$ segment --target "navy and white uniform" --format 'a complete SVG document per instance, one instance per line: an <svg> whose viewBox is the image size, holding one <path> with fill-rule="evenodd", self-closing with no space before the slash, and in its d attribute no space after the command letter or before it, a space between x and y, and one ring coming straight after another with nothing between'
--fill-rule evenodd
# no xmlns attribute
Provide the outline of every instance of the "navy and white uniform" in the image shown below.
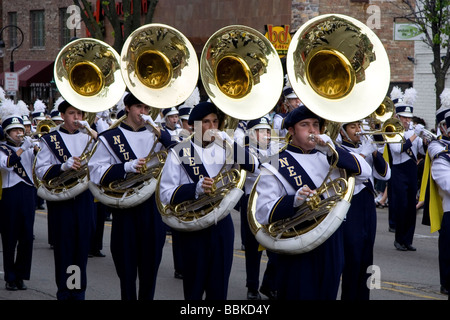
<svg viewBox="0 0 450 320"><path fill-rule="evenodd" d="M15 153L20 148L7 141L0 144L0 166L2 189L0 204L0 227L3 249L3 262L4 278L6 282L13 283L22 280L29 280L31 271L33 247L33 230L35 215L35 189L32 179L32 167L34 156L33 149L26 150L19 156Z"/></svg>
<svg viewBox="0 0 450 320"><path fill-rule="evenodd" d="M227 298L228 285L233 259L234 229L231 215L229 213L226 217L209 227L196 231L179 232L179 239L182 247L183 263L183 284L184 296L186 300L202 300L204 293L207 300L223 300ZM184 140L170 150L160 180L160 199L163 205L175 205L187 200L196 200L196 187L202 176L207 176L213 178L221 171L226 159L226 153L224 148L216 143L211 143L205 147L193 142L193 139ZM252 163L240 162L242 168L254 172L256 160L252 159ZM233 143L235 157L243 152L249 157L248 153L238 148L243 148ZM234 164L227 162L224 169L229 170ZM232 162L237 162L236 157Z"/></svg>
<svg viewBox="0 0 450 320"><path fill-rule="evenodd" d="M257 292L259 288L260 265L262 253L258 242L249 227L247 213L249 197L253 186L260 173L260 169L256 168L254 172L247 173L244 188L245 193L241 200L241 233L242 243L244 246L246 270L246 286L250 292ZM264 294L276 292L276 262L277 254L270 251L266 251L268 259L261 286L261 290ZM268 159L279 151L278 144L271 142L267 148L262 148L255 142L250 143L247 135L245 147L249 148L250 152L259 159L260 163Z"/></svg>
<svg viewBox="0 0 450 320"><path fill-rule="evenodd" d="M389 214L394 217L395 229L395 241L404 246L408 246L412 245L416 221L416 208L417 184L418 179L417 170L417 159L418 153L425 154L422 139L418 137L412 142L409 138L414 135L414 130L409 130L404 133L405 143L393 143L387 144L389 155L391 171L391 178L388 182L388 190Z"/></svg>
<svg viewBox="0 0 450 320"><path fill-rule="evenodd" d="M447 137L442 137L441 146L447 144L446 148L434 156L431 166L431 175L438 187L438 191L442 201L443 214L440 226L438 243L439 255L439 263L440 285L448 291L450 288L450 181L449 177L450 169L450 154L448 146L450 145L450 139Z"/></svg>
<svg viewBox="0 0 450 320"><path fill-rule="evenodd" d="M356 183L350 207L343 223L344 235L344 267L342 276L341 293L341 300L369 300L370 290L367 285L367 280L370 276L366 269L373 264L373 249L375 241L377 224L376 209L374 198L375 193L374 186L374 179L386 181L390 179L391 173L390 167L378 150L375 157L372 153L365 157L365 160L372 169L372 174L367 181ZM356 144L352 143L347 140L343 140L342 147L350 152L360 154L363 147L361 144Z"/></svg>
<svg viewBox="0 0 450 320"><path fill-rule="evenodd" d="M72 299L84 299L87 285L86 269L91 235L95 227L94 199L90 191L86 190L73 198L61 201L47 201L47 205L49 224L49 236L52 240L54 251L56 281L57 287L57 299L63 300ZM62 173L61 167L63 163L73 156L80 156L91 139L89 135L77 130L71 134L63 127L56 127L56 129L43 136L40 141L40 150L37 155L35 169L36 175L39 180L49 180L58 176ZM74 265L80 268L80 287L74 286L68 286L68 279L72 274L67 268Z"/></svg>
<svg viewBox="0 0 450 320"><path fill-rule="evenodd" d="M120 280L121 300L152 300L154 296L157 274L162 256L162 251L165 239L165 228L160 215L157 210L153 194L149 199L138 205L130 208L111 208L112 217L111 246L111 251L117 274ZM154 133L142 127L136 131L122 121L118 127L105 131L99 135L99 142L96 150L89 163L89 169L91 181L98 185L108 186L111 182L124 179L127 174L124 168L126 162L147 157L155 142L154 152L160 151L163 146L157 142ZM139 275L139 287L137 291L136 280Z"/></svg>
<svg viewBox="0 0 450 320"><path fill-rule="evenodd" d="M256 217L259 223L266 224L293 216L296 211L294 207L294 200L296 192L302 185L307 185L313 190L320 186L329 170L329 160L326 155L314 149L308 152L295 145L289 144L286 149L278 155L278 161L262 164L260 179L257 186L258 198L256 204ZM318 247L306 253L294 255L278 254L277 265L277 272L279 276L277 281L278 299L283 300L295 300L304 299L308 300L325 299L331 300L336 299L344 262L343 251L343 231L341 225L336 232ZM360 156L346 151L340 147L336 147L339 157L338 168L345 168L347 172L356 176L356 180L361 182L367 180L371 175L371 169L367 162ZM339 177L339 172L336 168L331 174L332 179Z"/></svg>

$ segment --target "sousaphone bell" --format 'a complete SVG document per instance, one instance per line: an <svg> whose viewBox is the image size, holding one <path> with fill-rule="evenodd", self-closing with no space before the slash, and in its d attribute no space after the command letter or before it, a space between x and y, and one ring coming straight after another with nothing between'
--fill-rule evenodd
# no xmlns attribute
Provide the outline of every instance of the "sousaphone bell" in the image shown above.
<svg viewBox="0 0 450 320"><path fill-rule="evenodd" d="M112 107L121 99L126 87L122 77L119 63L120 59L119 54L109 45L99 40L91 38L80 38L69 43L61 49L55 61L54 72L54 77L56 85L60 93L65 100L80 110L94 114L108 109Z"/></svg>

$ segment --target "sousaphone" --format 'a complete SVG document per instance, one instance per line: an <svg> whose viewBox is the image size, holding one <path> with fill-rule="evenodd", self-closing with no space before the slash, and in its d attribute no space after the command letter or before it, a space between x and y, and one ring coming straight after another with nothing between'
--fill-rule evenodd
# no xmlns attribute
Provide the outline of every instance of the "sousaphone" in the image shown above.
<svg viewBox="0 0 450 320"><path fill-rule="evenodd" d="M65 100L78 109L86 112L88 122L92 124L93 118L97 112L106 110L114 106L121 98L125 89L125 84L122 78L119 62L119 55L111 46L104 42L93 38L81 38L70 42L60 50L56 58L54 68L54 79L59 92ZM40 181L35 174L35 165L33 165L33 177L39 196L49 201L61 201L70 199L87 190L89 181L87 164L96 147L92 133L88 129L89 138L81 155L77 155L83 161L80 170L70 170L66 171L56 178L49 181Z"/></svg>
<svg viewBox="0 0 450 320"><path fill-rule="evenodd" d="M281 94L283 83L283 71L280 59L272 44L258 31L246 26L234 25L220 29L208 39L203 49L200 62L200 74L205 89L210 99L226 116L226 126L221 130L235 129L236 119L246 120L255 119L266 115L276 104ZM156 202L164 222L174 229L185 231L193 231L206 228L216 223L227 216L235 206L243 194L242 188L245 181L246 174L245 170L231 169L225 165L215 179L216 191L209 194L202 195L196 201L187 201L175 206L171 205L163 205L159 199L159 182L156 193ZM233 150L230 146L225 151Z"/></svg>
<svg viewBox="0 0 450 320"><path fill-rule="evenodd" d="M178 30L168 25L154 23L145 25L132 32L125 42L121 52L120 61L121 72L125 83L129 91L142 102L152 107L152 113L157 114L157 109L161 109L174 107L182 103L189 97L196 87L198 78L198 62L196 53L190 41ZM133 207L147 200L155 191L156 185L167 155L166 149L155 153L152 148L146 157L147 165L139 173L127 175L125 179L113 182L108 186L100 186L90 182L89 187L94 196L101 202L109 206L119 208L126 208ZM127 117L125 116L115 122L113 126L117 126ZM157 128L153 128L155 135L158 135Z"/></svg>
<svg viewBox="0 0 450 320"><path fill-rule="evenodd" d="M326 14L312 19L300 27L292 39L287 53L287 71L292 87L305 106L331 124L355 121L365 118L376 110L382 103L388 89L390 78L389 60L380 40L369 28L359 21L347 16L335 14ZM331 165L326 178L316 190L316 194L298 208L295 216L266 225L260 224L256 218L256 202L259 195L256 191L257 181L251 191L248 207L248 218L250 227L258 242L268 250L284 254L298 254L307 252L319 246L331 236L342 223L350 206L356 179L347 175L344 170L339 169L339 177L331 179L336 168L338 153L329 143L328 148L334 153L334 161Z"/></svg>

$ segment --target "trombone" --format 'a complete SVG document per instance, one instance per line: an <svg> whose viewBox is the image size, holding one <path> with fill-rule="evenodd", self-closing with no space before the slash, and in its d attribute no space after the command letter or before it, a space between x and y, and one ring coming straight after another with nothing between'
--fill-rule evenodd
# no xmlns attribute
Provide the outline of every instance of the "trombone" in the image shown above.
<svg viewBox="0 0 450 320"><path fill-rule="evenodd" d="M362 136L380 136L384 139L378 140L372 139L372 143L378 144L393 143L405 143L404 132L404 128L399 119L395 118L390 118L384 122L380 130L371 131L367 132L358 132L357 135Z"/></svg>

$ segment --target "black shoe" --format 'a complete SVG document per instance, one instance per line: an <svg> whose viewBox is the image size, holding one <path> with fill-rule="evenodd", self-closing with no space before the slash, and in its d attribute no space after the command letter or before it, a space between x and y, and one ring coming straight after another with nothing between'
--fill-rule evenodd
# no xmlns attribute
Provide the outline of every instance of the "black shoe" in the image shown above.
<svg viewBox="0 0 450 320"><path fill-rule="evenodd" d="M93 256L98 257L105 257L106 255L104 254L99 250L95 252L94 251Z"/></svg>
<svg viewBox="0 0 450 320"><path fill-rule="evenodd" d="M10 291L14 291L18 290L17 286L16 286L15 282L6 282L5 286L6 290Z"/></svg>
<svg viewBox="0 0 450 320"><path fill-rule="evenodd" d="M394 241L394 245L397 250L402 251L406 251L408 250L405 246L401 244L396 241Z"/></svg>
<svg viewBox="0 0 450 320"><path fill-rule="evenodd" d="M440 293L443 294L448 295L449 294L447 289L443 286L441 286L440 289Z"/></svg>
<svg viewBox="0 0 450 320"><path fill-rule="evenodd" d="M18 290L26 290L27 288L27 286L25 285L23 280L16 280L15 284L16 284Z"/></svg>
<svg viewBox="0 0 450 320"><path fill-rule="evenodd" d="M410 244L409 245L405 245L406 249L409 251L416 251L417 249Z"/></svg>
<svg viewBox="0 0 450 320"><path fill-rule="evenodd" d="M269 298L269 300L276 300L277 298L277 291L273 290L271 290L265 287L261 287L259 291L263 294Z"/></svg>
<svg viewBox="0 0 450 320"><path fill-rule="evenodd" d="M256 290L254 290L248 289L247 294L247 300L261 300L261 297L258 291Z"/></svg>

